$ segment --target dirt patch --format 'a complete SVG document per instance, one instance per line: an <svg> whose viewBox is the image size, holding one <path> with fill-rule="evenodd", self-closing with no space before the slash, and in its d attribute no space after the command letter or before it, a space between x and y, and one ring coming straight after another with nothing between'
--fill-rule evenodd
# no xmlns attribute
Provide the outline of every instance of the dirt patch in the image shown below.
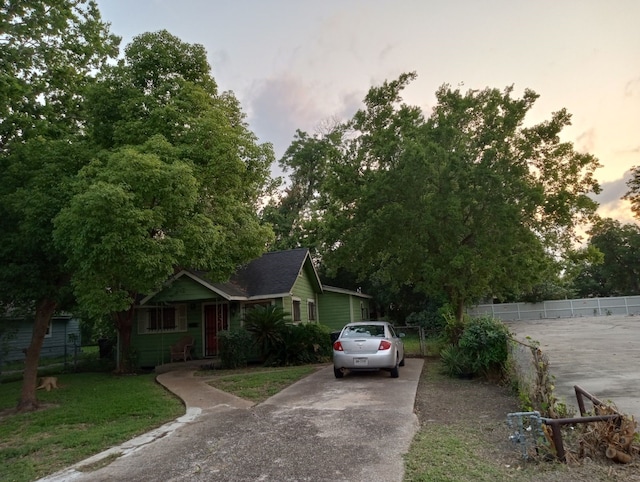
<svg viewBox="0 0 640 482"><path fill-rule="evenodd" d="M554 461L534 460L524 461L520 448L508 440L513 431L506 424L506 414L520 411L517 397L509 387L476 379L471 380L451 379L441 374L439 361L427 358L416 396L415 409L421 425L421 430L429 430L429 426L434 424L450 426L469 442L469 448L485 461L489 462L504 474L504 480L573 482L578 481L640 481L640 463L637 459L632 464L624 465L616 464L605 458L592 460L584 459L568 464L562 464Z"/></svg>

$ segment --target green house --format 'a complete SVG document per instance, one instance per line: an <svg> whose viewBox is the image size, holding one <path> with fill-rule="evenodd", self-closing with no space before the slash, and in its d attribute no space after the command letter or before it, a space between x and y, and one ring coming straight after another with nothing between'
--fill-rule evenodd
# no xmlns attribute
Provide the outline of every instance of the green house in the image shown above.
<svg viewBox="0 0 640 482"><path fill-rule="evenodd" d="M138 355L139 366L150 367L169 362L171 345L186 336L194 337L195 345L193 352L194 358L203 359L216 357L219 349L219 333L224 330L239 328L243 326L246 311L257 305L278 305L290 314L291 321L295 323L321 323L335 330L341 329L346 323L369 318L371 297L360 292L321 285L307 248L267 253L242 267L227 282L213 282L207 278L206 273L185 269L178 272L167 281L162 289L141 299L135 308L134 323L131 342Z"/></svg>

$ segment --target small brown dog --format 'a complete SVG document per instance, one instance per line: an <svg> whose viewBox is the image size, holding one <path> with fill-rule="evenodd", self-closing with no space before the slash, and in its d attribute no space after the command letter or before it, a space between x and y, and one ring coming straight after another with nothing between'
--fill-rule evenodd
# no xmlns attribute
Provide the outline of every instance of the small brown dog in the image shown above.
<svg viewBox="0 0 640 482"><path fill-rule="evenodd" d="M57 377L42 377L40 380L40 385L36 388L39 389L46 389L44 390L49 391L52 389L57 389L59 388L57 384L58 380Z"/></svg>

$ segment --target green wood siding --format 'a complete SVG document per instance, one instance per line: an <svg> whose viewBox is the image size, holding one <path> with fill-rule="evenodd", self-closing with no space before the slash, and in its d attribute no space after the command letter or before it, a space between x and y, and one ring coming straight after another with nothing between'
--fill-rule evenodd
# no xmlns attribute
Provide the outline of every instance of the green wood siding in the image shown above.
<svg viewBox="0 0 640 482"><path fill-rule="evenodd" d="M342 329L347 323L351 322L351 314L349 296L344 294L325 291L319 298L319 322L324 325L328 326L331 330L336 331Z"/></svg>
<svg viewBox="0 0 640 482"><path fill-rule="evenodd" d="M132 345L135 349L138 361L138 365L142 367L151 367L170 362L170 352L169 346L177 341L184 336L193 336L195 340L195 346L193 352L193 359L202 358L203 351L202 328L203 311L201 303L187 303L187 331L143 334L138 334L138 328L139 314L144 307L135 310L133 327L131 341Z"/></svg>
<svg viewBox="0 0 640 482"><path fill-rule="evenodd" d="M186 275L183 275L169 286L165 288L150 299L146 304L150 304L168 301L175 303L182 301L205 300L215 301L223 299L218 294L212 291L201 284L195 281Z"/></svg>
<svg viewBox="0 0 640 482"><path fill-rule="evenodd" d="M294 300L300 301L300 322L304 323L309 322L309 313L308 304L310 300L316 305L316 320L310 320L313 322L317 322L318 304L318 298L315 285L310 278L310 274L307 269L303 269L295 282L292 292L292 296L285 298L285 311L289 312L292 316L292 321L297 321L293 319L293 304Z"/></svg>
<svg viewBox="0 0 640 482"><path fill-rule="evenodd" d="M318 306L319 312L319 322L324 325L335 331L342 329L348 323L362 320L362 307L366 308L365 313L369 314L370 303L368 298L348 294L329 291L325 290L319 298L319 302Z"/></svg>
<svg viewBox="0 0 640 482"><path fill-rule="evenodd" d="M350 296L350 309L352 316L353 321L370 320L369 300L365 298L360 298L356 296Z"/></svg>

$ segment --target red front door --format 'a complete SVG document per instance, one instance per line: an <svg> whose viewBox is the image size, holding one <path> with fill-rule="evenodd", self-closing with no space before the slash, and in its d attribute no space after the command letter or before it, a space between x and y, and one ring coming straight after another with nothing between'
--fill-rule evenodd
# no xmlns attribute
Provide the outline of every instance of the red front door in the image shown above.
<svg viewBox="0 0 640 482"><path fill-rule="evenodd" d="M204 352L205 356L216 356L218 353L218 335L219 331L228 329L228 304L213 304L204 306L204 337L205 341Z"/></svg>

